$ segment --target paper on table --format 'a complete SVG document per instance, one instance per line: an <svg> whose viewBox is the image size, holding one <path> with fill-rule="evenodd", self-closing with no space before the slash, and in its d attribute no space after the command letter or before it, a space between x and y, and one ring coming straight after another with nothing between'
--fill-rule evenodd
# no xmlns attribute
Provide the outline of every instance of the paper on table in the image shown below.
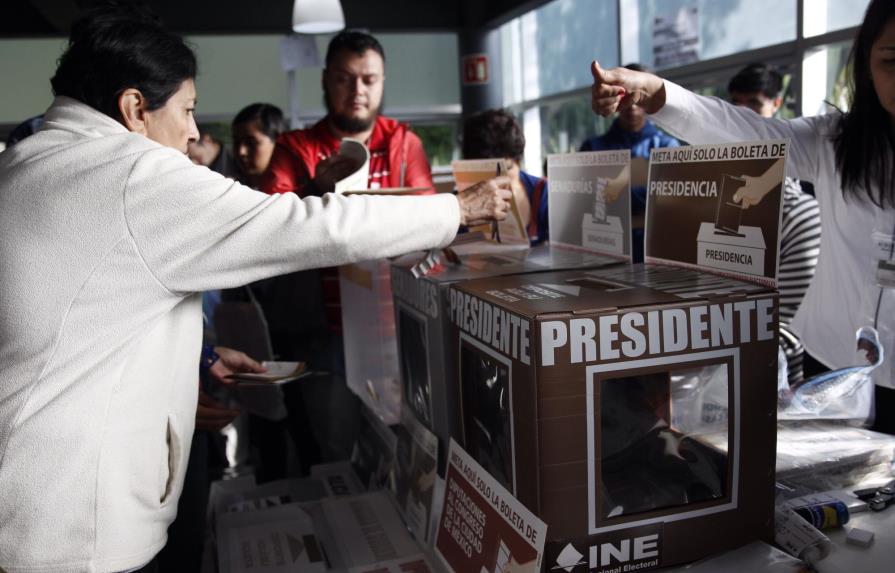
<svg viewBox="0 0 895 573"><path fill-rule="evenodd" d="M280 573L293 572L322 572L327 570L325 558L315 533L315 528L310 516L297 505L291 504L265 510L223 514L218 524L218 533L220 540L218 551L222 571L233 573L248 572Z"/></svg>
<svg viewBox="0 0 895 573"><path fill-rule="evenodd" d="M350 191L357 191L366 190L368 186L370 157L368 148L360 141L349 138L343 138L339 150L338 155L352 160L357 167L351 174L335 183L335 193L340 194Z"/></svg>

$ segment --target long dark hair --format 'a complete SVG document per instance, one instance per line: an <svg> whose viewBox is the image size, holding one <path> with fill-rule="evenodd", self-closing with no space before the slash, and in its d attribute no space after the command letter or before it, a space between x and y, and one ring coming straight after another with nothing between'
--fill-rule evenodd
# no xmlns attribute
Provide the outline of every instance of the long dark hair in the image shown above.
<svg viewBox="0 0 895 573"><path fill-rule="evenodd" d="M195 78L197 71L196 57L180 36L166 30L153 12L143 5L131 2L115 1L102 3L92 8L73 25L67 49L61 57L51 83L55 95L73 98L119 120L118 97L127 88L137 88L146 100L148 109L153 110L164 106L185 80Z"/></svg>
<svg viewBox="0 0 895 573"><path fill-rule="evenodd" d="M870 66L871 47L884 28L895 15L895 2L891 0L873 0L867 10L849 59L852 72L849 79L851 91L849 111L843 115L838 124L838 132L833 139L837 166L841 174L841 187L845 198L869 199L880 208L895 207L895 188L893 164L893 154L895 150L895 133L892 116L882 107L872 81Z"/></svg>

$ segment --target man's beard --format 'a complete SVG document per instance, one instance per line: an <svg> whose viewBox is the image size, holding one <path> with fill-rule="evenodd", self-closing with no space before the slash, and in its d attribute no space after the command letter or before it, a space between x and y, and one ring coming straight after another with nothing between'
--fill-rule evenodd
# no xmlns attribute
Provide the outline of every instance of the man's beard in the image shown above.
<svg viewBox="0 0 895 573"><path fill-rule="evenodd" d="M380 112L381 106L373 109L367 118L361 118L343 115L335 112L328 93L324 89L324 101L329 120L335 128L342 132L350 134L355 134L364 132L371 128L375 122Z"/></svg>

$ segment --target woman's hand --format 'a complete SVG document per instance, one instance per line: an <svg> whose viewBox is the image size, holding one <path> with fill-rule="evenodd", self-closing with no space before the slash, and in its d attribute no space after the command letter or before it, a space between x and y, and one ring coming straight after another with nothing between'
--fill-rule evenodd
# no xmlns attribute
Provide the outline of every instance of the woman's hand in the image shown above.
<svg viewBox="0 0 895 573"><path fill-rule="evenodd" d="M634 105L642 107L646 113L654 113L660 110L665 104L665 96L664 81L655 75L619 67L608 70L601 68L597 61L593 61L591 67L593 77L592 94L592 108L595 113L605 117Z"/></svg>
<svg viewBox="0 0 895 573"><path fill-rule="evenodd" d="M459 192L457 196L460 207L461 225L471 226L495 220L499 221L506 218L509 207L509 202L513 195L510 178L506 176L501 176L486 181L480 182Z"/></svg>

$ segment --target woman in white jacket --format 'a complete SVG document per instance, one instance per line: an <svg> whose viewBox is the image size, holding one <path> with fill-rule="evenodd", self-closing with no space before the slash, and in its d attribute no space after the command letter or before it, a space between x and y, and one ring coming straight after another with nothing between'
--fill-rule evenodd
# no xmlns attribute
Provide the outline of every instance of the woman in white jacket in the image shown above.
<svg viewBox="0 0 895 573"><path fill-rule="evenodd" d="M886 363L875 371L877 414L874 428L895 434L895 381L892 364L895 343L895 179L895 1L873 0L869 5L851 55L853 92L849 112L787 121L763 118L749 110L735 107L719 99L698 96L656 76L618 68L606 71L593 62L592 106L595 112L604 116L636 103L642 107L665 129L678 138L697 144L787 137L790 141L787 174L793 177L814 182L823 222L821 253L816 274L793 322L810 354L831 369L854 364L855 331L866 324L878 328L887 357ZM735 197L747 207L760 201L767 190L745 186Z"/></svg>
<svg viewBox="0 0 895 573"><path fill-rule="evenodd" d="M198 364L202 329L200 291L232 287L295 270L390 256L449 244L461 224L505 216L510 183L503 177L456 196L384 198L329 196L301 200L293 194L266 196L190 162L183 152L197 133L192 115L195 99L196 58L182 40L130 6L129 13L101 10L76 24L52 82L56 96L41 131L0 155L0 567L7 572L130 571L148 564L165 543L167 526L174 518L196 412Z"/></svg>

